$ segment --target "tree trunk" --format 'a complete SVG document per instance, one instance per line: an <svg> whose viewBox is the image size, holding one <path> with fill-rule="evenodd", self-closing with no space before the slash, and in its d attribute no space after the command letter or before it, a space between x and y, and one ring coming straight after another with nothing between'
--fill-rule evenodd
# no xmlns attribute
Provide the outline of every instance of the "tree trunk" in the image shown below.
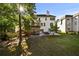
<svg viewBox="0 0 79 59"><path fill-rule="evenodd" d="M17 54L19 57L22 53L22 44L21 46L22 40L22 36L21 25L21 15L19 13L19 41L18 46L17 50L18 49Z"/></svg>

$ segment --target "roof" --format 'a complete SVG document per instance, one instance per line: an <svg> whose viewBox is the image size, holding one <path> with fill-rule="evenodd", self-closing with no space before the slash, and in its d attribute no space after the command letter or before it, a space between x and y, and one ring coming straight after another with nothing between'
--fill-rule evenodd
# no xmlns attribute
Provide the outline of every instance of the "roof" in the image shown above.
<svg viewBox="0 0 79 59"><path fill-rule="evenodd" d="M73 17L73 15L66 15L60 18L63 19L66 17Z"/></svg>
<svg viewBox="0 0 79 59"><path fill-rule="evenodd" d="M73 17L73 15L65 15L65 17Z"/></svg>
<svg viewBox="0 0 79 59"><path fill-rule="evenodd" d="M53 15L41 14L37 14L37 16L42 16L53 17L57 17Z"/></svg>
<svg viewBox="0 0 79 59"><path fill-rule="evenodd" d="M64 17L73 17L73 15L66 15L62 17L57 21L60 21L64 19L66 18Z"/></svg>

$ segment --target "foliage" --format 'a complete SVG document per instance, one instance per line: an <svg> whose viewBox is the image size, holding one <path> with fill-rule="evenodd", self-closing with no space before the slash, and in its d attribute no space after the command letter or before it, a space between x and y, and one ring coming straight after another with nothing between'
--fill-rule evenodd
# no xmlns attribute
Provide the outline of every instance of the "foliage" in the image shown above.
<svg viewBox="0 0 79 59"><path fill-rule="evenodd" d="M58 29L57 25L57 21L56 20L54 25L52 22L51 26L50 31L55 31L56 33Z"/></svg>
<svg viewBox="0 0 79 59"><path fill-rule="evenodd" d="M15 10L16 10L15 6L17 6L15 4L11 4L7 3L9 4L5 3L6 4L0 4L0 35L4 36L2 37L6 39L5 36L5 34L8 38L7 32L12 32L13 31L14 33L15 27L15 26L17 22L16 23L17 19L16 14L17 14Z"/></svg>
<svg viewBox="0 0 79 59"><path fill-rule="evenodd" d="M13 4L7 3L9 4L6 3L4 4L0 4L0 33L3 33L4 31L4 34L8 32L12 32L13 31L14 33L15 29L15 28L18 24L18 15L19 17L18 12L18 7L17 6L18 4ZM30 25L34 20L36 17L34 13L35 13L35 8L36 10L35 5L34 3L26 3L28 4L25 3L23 4L19 4L21 5L24 7L25 12L26 13L22 15L22 22L23 20L22 24L23 22L22 26L25 26L23 27L24 29L25 30L27 31L31 29L31 25Z"/></svg>
<svg viewBox="0 0 79 59"><path fill-rule="evenodd" d="M12 4L9 3L7 4L6 2L5 4L0 4L0 36L1 38L0 39L5 40L8 38L9 39L9 36L10 38L12 37L12 38L18 35L17 34L13 34L12 32L15 32L15 28L20 23L19 21L19 14L21 18L21 23L22 23L20 27L22 28L21 30L24 30L24 31L29 32L30 29L31 29L31 26L32 24L31 23L34 22L34 19L36 19L36 16L35 16L35 10L36 8L35 8L35 4L34 3L23 3L23 4L20 3L19 4L17 4L16 3L14 4L12 3ZM24 10L25 12L24 13L20 13L19 9L18 9L21 4L24 7ZM21 42L22 40L19 40L19 42L21 44ZM9 34L12 33L12 35ZM21 46L18 44L18 46ZM19 53L21 52L19 51ZM22 50L20 49L20 50ZM21 33L20 34L21 34ZM14 35L14 36L13 35ZM11 37L10 36L11 36ZM21 47L22 48L22 47Z"/></svg>
<svg viewBox="0 0 79 59"><path fill-rule="evenodd" d="M27 11L26 12L26 13L23 17L24 22L23 23L25 31L28 32L30 31L32 23L33 23L36 18L35 14L35 10L36 8L34 3L30 3L28 4L23 4L23 5Z"/></svg>

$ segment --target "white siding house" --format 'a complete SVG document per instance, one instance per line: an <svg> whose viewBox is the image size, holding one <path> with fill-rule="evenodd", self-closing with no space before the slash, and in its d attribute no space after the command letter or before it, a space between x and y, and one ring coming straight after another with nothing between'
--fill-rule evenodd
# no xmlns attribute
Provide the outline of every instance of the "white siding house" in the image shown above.
<svg viewBox="0 0 79 59"><path fill-rule="evenodd" d="M65 15L65 16L60 19L59 19L57 24L59 29L58 30L64 33L68 32L72 32L73 30L73 15Z"/></svg>
<svg viewBox="0 0 79 59"><path fill-rule="evenodd" d="M50 32L50 31L49 28L50 30L50 25L54 23L55 21L55 16L53 15L42 14L38 14L37 17L38 22L39 20L40 26L40 30L43 32Z"/></svg>
<svg viewBox="0 0 79 59"><path fill-rule="evenodd" d="M66 32L66 20L64 19L60 19L62 20L59 20L57 24L58 26L58 30L61 32Z"/></svg>
<svg viewBox="0 0 79 59"><path fill-rule="evenodd" d="M74 21L73 19L73 31L78 32L79 32L79 13L75 14L73 16Z"/></svg>

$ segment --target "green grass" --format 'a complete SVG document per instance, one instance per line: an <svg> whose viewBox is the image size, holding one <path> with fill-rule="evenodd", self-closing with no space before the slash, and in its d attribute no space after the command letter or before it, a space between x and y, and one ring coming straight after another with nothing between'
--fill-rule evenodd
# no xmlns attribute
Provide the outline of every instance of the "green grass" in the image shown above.
<svg viewBox="0 0 79 59"><path fill-rule="evenodd" d="M79 35L62 35L58 36L54 36L42 37L40 39L40 37L29 39L29 43L31 48L30 47L32 54L32 56L75 56L79 55Z"/></svg>
<svg viewBox="0 0 79 59"><path fill-rule="evenodd" d="M65 35L55 36L48 36L44 37L46 36L42 37L34 37L28 40L27 42L30 48L30 50L32 53L31 57L32 56L79 56L79 35L67 35L63 34ZM16 51L11 51L6 47L0 46L0 56L11 56L16 55Z"/></svg>

